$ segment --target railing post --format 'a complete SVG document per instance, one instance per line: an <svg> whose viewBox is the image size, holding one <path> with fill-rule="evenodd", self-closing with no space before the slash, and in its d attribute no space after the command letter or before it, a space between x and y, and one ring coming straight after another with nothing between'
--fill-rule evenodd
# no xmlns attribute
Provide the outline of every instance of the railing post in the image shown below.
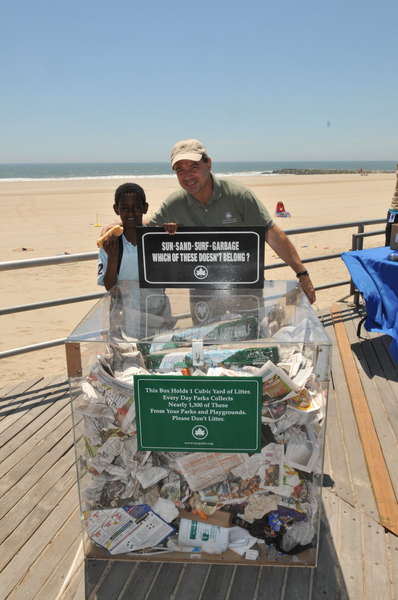
<svg viewBox="0 0 398 600"><path fill-rule="evenodd" d="M80 343L74 343L67 342L65 345L66 356L67 370L68 377L82 377L82 365L81 358Z"/></svg>
<svg viewBox="0 0 398 600"><path fill-rule="evenodd" d="M357 234L364 234L364 224L358 224L357 229L358 227L357 233L352 235L352 250L363 250L363 236ZM358 309L359 303L360 293L355 287L351 278L350 291L350 295L353 295L353 300L354 304Z"/></svg>
<svg viewBox="0 0 398 600"><path fill-rule="evenodd" d="M353 295L354 297L354 302L357 306L356 301L359 302L359 298L356 299L356 291L351 277L350 290L350 295ZM353 234L352 235L352 242L351 247L352 251L355 251L357 248L357 234L355 233Z"/></svg>
<svg viewBox="0 0 398 600"><path fill-rule="evenodd" d="M358 236L357 239L357 245L356 249L358 250L362 250L363 248L363 236ZM364 225L362 224L358 224L358 233L364 233Z"/></svg>

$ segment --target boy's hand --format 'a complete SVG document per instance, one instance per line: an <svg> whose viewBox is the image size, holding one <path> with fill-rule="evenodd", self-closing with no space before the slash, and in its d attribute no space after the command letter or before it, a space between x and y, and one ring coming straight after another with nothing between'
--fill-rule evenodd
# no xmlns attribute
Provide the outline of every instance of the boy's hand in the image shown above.
<svg viewBox="0 0 398 600"><path fill-rule="evenodd" d="M164 223L163 226L166 232L167 232L172 235L173 235L176 233L177 229L177 224L174 222L170 222L168 223Z"/></svg>
<svg viewBox="0 0 398 600"><path fill-rule="evenodd" d="M110 259L112 258L116 258L118 256L119 246L119 237L113 236L111 236L111 237L104 241L103 244L103 248L107 254Z"/></svg>

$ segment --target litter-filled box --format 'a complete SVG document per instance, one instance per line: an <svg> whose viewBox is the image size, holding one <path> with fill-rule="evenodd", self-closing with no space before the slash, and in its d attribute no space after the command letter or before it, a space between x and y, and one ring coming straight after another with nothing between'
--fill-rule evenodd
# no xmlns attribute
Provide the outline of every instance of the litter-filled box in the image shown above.
<svg viewBox="0 0 398 600"><path fill-rule="evenodd" d="M293 281L268 281L262 290L143 289L124 281L96 304L68 338L67 351L85 557L116 560L298 566L316 566L319 534L324 445L331 341L298 285Z"/></svg>

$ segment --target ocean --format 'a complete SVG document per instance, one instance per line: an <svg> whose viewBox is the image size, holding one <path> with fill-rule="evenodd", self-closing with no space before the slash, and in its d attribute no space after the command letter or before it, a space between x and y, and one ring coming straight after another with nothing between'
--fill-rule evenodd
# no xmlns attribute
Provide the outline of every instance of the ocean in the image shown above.
<svg viewBox="0 0 398 600"><path fill-rule="evenodd" d="M169 163L163 162L137 163L28 163L0 164L0 181L56 180L61 179L133 179L151 177L169 177L173 176ZM282 176L279 170L295 170L299 171L314 170L328 170L357 171L361 169L371 172L394 172L397 164L393 161L258 161L236 162L221 162L213 161L213 172L219 175L232 175L236 176L245 175Z"/></svg>

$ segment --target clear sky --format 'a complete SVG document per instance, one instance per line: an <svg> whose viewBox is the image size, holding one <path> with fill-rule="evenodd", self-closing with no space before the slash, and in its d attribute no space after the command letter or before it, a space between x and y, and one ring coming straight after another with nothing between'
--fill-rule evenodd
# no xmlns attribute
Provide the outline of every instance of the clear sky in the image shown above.
<svg viewBox="0 0 398 600"><path fill-rule="evenodd" d="M195 2L72 0L16 0L2 3L0 32L1 118L0 162L125 161L167 161L170 146L180 138L199 137L216 160L398 160L398 4L397 0L333 0L329 1L265 0L199 0Z"/></svg>

